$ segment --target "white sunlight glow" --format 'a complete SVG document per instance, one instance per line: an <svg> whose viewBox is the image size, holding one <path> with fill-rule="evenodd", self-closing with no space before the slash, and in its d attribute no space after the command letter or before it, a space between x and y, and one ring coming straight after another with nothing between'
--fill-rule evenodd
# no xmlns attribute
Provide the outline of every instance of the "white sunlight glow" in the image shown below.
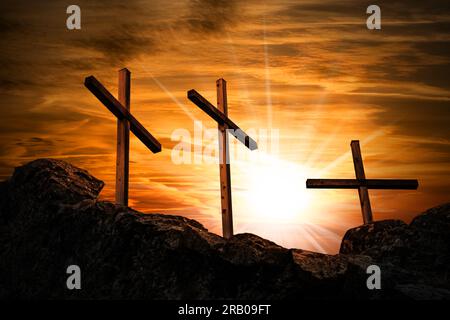
<svg viewBox="0 0 450 320"><path fill-rule="evenodd" d="M329 251L330 246L336 246L340 241L340 237L326 226L319 223L321 217L317 207L319 193L306 189L306 179L315 174L310 168L266 154L255 151L248 163L239 162L234 164L239 177L239 186L236 186L233 201L236 233L250 232L275 242L286 247L298 247L324 253Z"/></svg>
<svg viewBox="0 0 450 320"><path fill-rule="evenodd" d="M310 204L312 193L305 188L305 183L307 176L307 171L302 166L267 155L260 155L257 161L250 166L246 172L246 178L248 182L249 189L246 196L247 206L252 214L258 216L258 219L269 220L279 222L297 221L301 220Z"/></svg>

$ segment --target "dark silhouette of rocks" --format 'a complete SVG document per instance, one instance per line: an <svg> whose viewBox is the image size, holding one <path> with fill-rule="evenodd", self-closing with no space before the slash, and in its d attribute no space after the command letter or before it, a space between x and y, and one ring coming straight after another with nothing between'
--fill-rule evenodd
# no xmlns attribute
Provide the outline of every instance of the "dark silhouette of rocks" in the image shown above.
<svg viewBox="0 0 450 320"><path fill-rule="evenodd" d="M96 199L104 184L86 171L59 160L39 159L17 168L10 179L0 183L0 298L121 299L365 299L450 298L449 263L449 243L450 204L431 209L414 219L410 225L394 220L381 221L349 230L345 235L338 255L326 255L298 249L287 249L252 234L238 234L228 240L207 231L200 223L183 217L158 214L142 214L132 209ZM67 290L66 285L66 268L73 264L81 267L81 290ZM373 264L380 265L382 290L368 290L366 268Z"/></svg>
<svg viewBox="0 0 450 320"><path fill-rule="evenodd" d="M430 209L414 218L410 225L398 220L386 220L348 230L343 239L340 250L341 254L349 254L366 255L371 257L378 262L390 266L395 266L396 273L391 276L400 278L392 280L397 282L396 289L410 297L419 298L430 298L449 297L450 281L450 202L443 205ZM416 279L415 283L403 283L399 280L407 282L407 278ZM440 287L447 290L434 289Z"/></svg>

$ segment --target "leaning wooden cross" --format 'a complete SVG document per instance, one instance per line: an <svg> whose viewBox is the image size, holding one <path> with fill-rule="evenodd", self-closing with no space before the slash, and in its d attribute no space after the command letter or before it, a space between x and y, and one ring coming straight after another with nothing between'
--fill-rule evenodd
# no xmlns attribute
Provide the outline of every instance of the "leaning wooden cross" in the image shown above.
<svg viewBox="0 0 450 320"><path fill-rule="evenodd" d="M115 199L116 203L127 206L128 202L129 159L129 131L133 132L138 139L154 153L161 152L161 145L134 117L130 112L130 71L126 68L119 70L119 87L118 94L119 100L116 100L113 96L93 75L85 78L85 85L117 118L117 145L116 168L116 182Z"/></svg>
<svg viewBox="0 0 450 320"><path fill-rule="evenodd" d="M353 157L354 167L356 175L356 179L308 179L306 182L306 188L313 188L324 189L328 188L343 189L358 189L360 201L364 224L371 223L373 220L371 207L369 198L368 189L397 189L414 190L418 188L418 180L380 179L366 179L364 169L359 142L360 141L355 140L351 142L351 148Z"/></svg>
<svg viewBox="0 0 450 320"><path fill-rule="evenodd" d="M222 219L223 237L230 238L233 234L232 204L231 195L231 180L229 156L228 137L227 132L231 133L235 137L251 150L257 149L257 143L236 125L232 120L228 118L228 112L226 86L226 82L223 78L216 81L217 91L217 108L210 103L195 90L188 91L188 99L190 100L218 123L219 135L219 158L220 180Z"/></svg>

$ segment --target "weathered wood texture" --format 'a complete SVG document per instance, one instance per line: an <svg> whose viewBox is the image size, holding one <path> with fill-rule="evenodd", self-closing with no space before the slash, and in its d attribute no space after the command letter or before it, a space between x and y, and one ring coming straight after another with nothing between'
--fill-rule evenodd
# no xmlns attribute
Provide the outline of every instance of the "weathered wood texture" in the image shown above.
<svg viewBox="0 0 450 320"><path fill-rule="evenodd" d="M207 99L200 95L197 91L192 89L193 90L188 91L188 99L190 100L217 122L220 123L226 124L228 128L230 133L247 147L251 150L257 149L257 143L248 135L241 129L226 115L220 110L212 105Z"/></svg>
<svg viewBox="0 0 450 320"><path fill-rule="evenodd" d="M104 106L117 117L117 138L116 171L115 198L117 204L128 206L129 170L129 151L130 139L129 134L130 130L142 143L154 153L161 152L161 145L158 140L151 135L142 125L141 123L134 118L130 111L130 97L131 75L129 70L125 68L119 71L118 101L94 76L86 77L84 84Z"/></svg>
<svg viewBox="0 0 450 320"><path fill-rule="evenodd" d="M410 179L365 179L361 180L353 179L307 179L306 184L307 188L324 189L356 189L363 186L369 189L386 189L409 190L414 190L418 188L418 181Z"/></svg>
<svg viewBox="0 0 450 320"><path fill-rule="evenodd" d="M353 140L351 143L351 147L356 179L306 179L306 188L325 189L358 189L359 196L363 218L364 225L373 221L368 189L385 189L408 190L414 190L418 188L418 180L412 179L366 179L364 170L359 141Z"/></svg>
<svg viewBox="0 0 450 320"><path fill-rule="evenodd" d="M116 165L116 180L115 197L116 203L126 206L128 206L128 195L129 173L129 138L130 126L128 120L124 118L117 118L117 142ZM119 71L119 76L118 99L122 106L129 111L130 109L130 73L128 69L123 69Z"/></svg>
<svg viewBox="0 0 450 320"><path fill-rule="evenodd" d="M230 238L233 234L232 202L231 191L231 179L229 155L228 135L227 133L228 125L223 122L218 122L219 138L219 158L220 180L221 201L223 236L226 238ZM223 78L216 81L217 91L217 107L227 118L228 114L226 82Z"/></svg>
<svg viewBox="0 0 450 320"><path fill-rule="evenodd" d="M219 157L221 204L222 215L223 237L230 238L233 234L232 198L231 193L231 177L230 166L228 133L232 134L236 138L251 150L257 149L257 143L234 123L228 116L226 81L223 79L216 80L217 96L217 108L213 105L196 91L192 89L187 93L187 97L202 110L218 123L219 135Z"/></svg>
<svg viewBox="0 0 450 320"><path fill-rule="evenodd" d="M128 120L130 125L130 129L133 134L145 145L154 153L161 152L161 145L158 140L151 135L142 125L138 120L136 120L129 110L125 109L119 101L115 99L109 91L93 76L90 76L85 79L85 85L116 117L120 119L124 118Z"/></svg>
<svg viewBox="0 0 450 320"><path fill-rule="evenodd" d="M371 209L370 200L367 187L361 185L358 189L359 196L361 208L363 216L364 224L369 223L373 221L372 211ZM362 157L360 149L359 142L355 140L351 142L351 147L353 159L356 178L359 180L365 179L365 175Z"/></svg>

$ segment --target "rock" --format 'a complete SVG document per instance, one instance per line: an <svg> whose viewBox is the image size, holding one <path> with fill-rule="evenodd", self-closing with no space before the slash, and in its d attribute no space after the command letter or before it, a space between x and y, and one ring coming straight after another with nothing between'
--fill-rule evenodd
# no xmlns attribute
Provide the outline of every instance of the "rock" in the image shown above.
<svg viewBox="0 0 450 320"><path fill-rule="evenodd" d="M450 296L450 291L445 289L433 287L422 284L407 284L403 285L399 285L394 288L405 297L404 298L412 299L417 300L447 300Z"/></svg>
<svg viewBox="0 0 450 320"><path fill-rule="evenodd" d="M378 221L351 229L346 232L341 243L340 252L342 254L358 254L367 255L378 260L385 258L401 258L409 253L405 249L404 240L407 235L409 230L407 224L398 220L385 220L383 221Z"/></svg>
<svg viewBox="0 0 450 320"><path fill-rule="evenodd" d="M97 200L104 183L84 171L62 161L47 159L40 159L18 168L10 179L0 184L0 298L45 299L290 299L349 298L369 299L374 298L421 298L418 292L421 285L434 298L446 297L446 284L438 285L428 280L428 273L402 265L404 250L410 250L411 234L420 230L423 241L435 241L423 243L423 248L434 245L434 255L428 256L437 266L446 261L446 255L438 252L447 248L445 228L439 225L445 221L442 212L449 212L444 208L418 218L409 226L399 222L383 222L350 230L346 235L339 255L327 255L296 249L287 249L253 234L238 234L227 240L211 233L198 222L183 217L158 214L142 214L130 208ZM381 264L383 269L383 284L387 289L371 291L366 288L366 267L371 264ZM82 290L67 290L66 285L66 268L73 264L80 266L82 274ZM420 282L409 281L411 274L421 275ZM396 281L396 276L406 281ZM416 259L424 257L419 254Z"/></svg>
<svg viewBox="0 0 450 320"><path fill-rule="evenodd" d="M411 260L422 265L430 272L447 273L447 279L450 273L450 261L450 204L445 204L440 206L430 209L413 219L410 225L412 235L409 239L409 243L413 250L414 255Z"/></svg>
<svg viewBox="0 0 450 320"><path fill-rule="evenodd" d="M409 225L403 222L395 220L378 221L352 229L347 231L341 244L340 253L348 255L368 255L382 265L390 264L396 266L396 272L391 275L391 286L396 288L400 293L412 298L418 298L422 297L436 298L445 296L450 299L450 204L446 204L428 210L415 218ZM424 292L419 294L420 289Z"/></svg>

